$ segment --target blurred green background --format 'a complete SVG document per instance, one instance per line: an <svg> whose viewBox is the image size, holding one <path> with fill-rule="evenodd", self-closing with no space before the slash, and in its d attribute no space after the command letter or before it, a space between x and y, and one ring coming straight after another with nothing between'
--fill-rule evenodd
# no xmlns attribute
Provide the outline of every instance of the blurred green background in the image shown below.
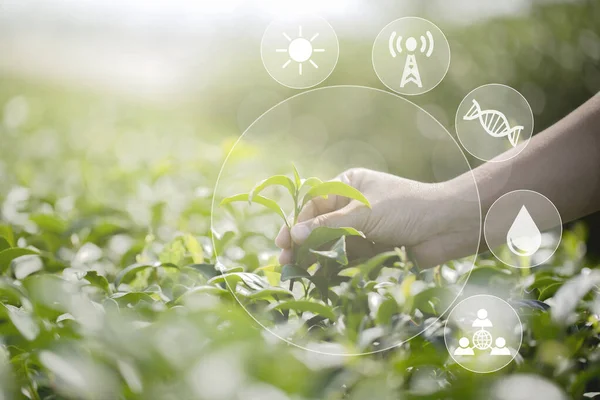
<svg viewBox="0 0 600 400"><path fill-rule="evenodd" d="M396 18L414 14L431 20L445 32L453 55L447 76L435 90L409 99L429 112L453 135L455 110L466 93L483 84L494 82L512 86L527 98L535 115L535 133L550 126L600 90L600 0L546 1L511 0L499 2L474 0L396 1L341 0L300 2L223 0L218 2L200 1L0 0L0 189L2 246L37 248L43 256L0 258L1 339L0 396L37 399L190 398L253 400L439 398L490 398L490 387L496 399L560 399L598 391L598 299L585 298L585 312L578 309L577 324L562 328L546 314L537 315L527 328L521 359L497 376L476 376L448 363L438 332L421 336L398 349L370 357L344 358L299 351L262 332L220 286L206 285L206 270L192 271L182 266L214 264L210 225L211 195L221 164L238 136L267 109L298 92L273 82L262 66L258 45L269 21L287 13L310 12L326 18L337 32L341 54L334 72L322 85L358 85L384 89L371 68L371 45L380 29ZM540 302L551 298L571 276L586 277L600 251L600 218L593 216L566 232L554 262L534 275L507 270L484 257L471 280L533 293ZM275 248L267 234L259 244L234 246L247 270L274 263ZM458 283L466 271L457 266L427 272L416 281ZM124 267L170 264L182 268L178 276L162 266L124 276ZM580 283L565 292L582 293L562 315L571 317L576 303L591 288ZM259 148L241 148L244 157L264 159ZM240 247L262 250L243 253ZM235 217L245 223L245 211ZM216 237L217 247L227 239Z"/></svg>
<svg viewBox="0 0 600 400"><path fill-rule="evenodd" d="M500 3L471 1L391 2L344 1L287 3L273 1L249 2L230 0L217 3L182 1L170 2L29 1L3 2L0 17L0 101L2 105L2 191L5 195L17 183L44 194L65 195L92 195L95 200L121 208L132 187L139 188L154 174L183 178L164 180L178 196L198 186L211 188L219 165L234 139L267 109L297 92L276 84L263 69L258 51L261 35L271 19L290 13L311 12L325 17L337 32L340 43L340 59L333 73L321 86L347 84L383 88L372 70L370 51L375 36L391 19L414 14L430 19L441 27L451 44L452 58L449 73L436 90L409 99L426 109L453 134L455 110L466 93L480 85L492 82L507 84L520 91L528 100L534 112L536 133L551 125L598 91L600 84L599 1L536 1L514 0ZM171 198L167 207L177 207ZM595 229L590 240L598 240Z"/></svg>

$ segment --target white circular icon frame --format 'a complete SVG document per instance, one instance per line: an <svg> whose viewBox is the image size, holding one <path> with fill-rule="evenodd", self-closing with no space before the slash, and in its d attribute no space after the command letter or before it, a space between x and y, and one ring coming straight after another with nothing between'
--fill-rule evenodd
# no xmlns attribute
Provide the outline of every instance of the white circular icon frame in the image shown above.
<svg viewBox="0 0 600 400"><path fill-rule="evenodd" d="M311 15L306 15L298 18L297 20L306 20L310 19L314 20L318 20L326 25L335 39L335 61L327 73L320 80L304 85L299 85L291 83L287 83L282 79L275 76L265 61L264 51L266 51L264 46L265 40L269 31L276 23L281 22L281 20L272 21L265 30L262 37L260 47L261 61L265 69L271 78L278 83L288 88L299 90L312 88L324 82L332 74L336 67L339 60L339 40L335 31L330 23L325 19L319 16ZM301 38L297 37L290 42L291 43ZM276 52L276 48L267 50ZM311 55L314 51L311 47ZM295 61L290 55L290 59Z"/></svg>
<svg viewBox="0 0 600 400"><path fill-rule="evenodd" d="M375 73L379 80L389 89L399 94L409 96L417 96L431 91L441 83L448 73L451 61L451 49L447 38L443 31L434 23L424 18L413 16L408 16L406 17L402 17L390 22L382 28L374 40L371 54L372 64ZM382 78L382 74L378 72L377 63L375 60L375 48L383 32L384 32L391 26L403 20L409 20L407 19L418 20L427 23L434 27L440 33L444 40L444 42L448 52L448 60L444 72L434 85L426 89L414 93L396 89ZM415 50L418 46L414 43L409 47L414 47ZM415 39L412 35L409 39ZM407 48L410 43L406 43Z"/></svg>
<svg viewBox="0 0 600 400"><path fill-rule="evenodd" d="M523 327L521 319L515 309L506 301L496 296L487 294L478 294L465 298L456 304L449 313L444 325L444 340L445 346L449 354L454 361L463 368L474 373L487 374L496 372L504 368L514 361L522 345L523 337ZM510 308L519 323L520 329L520 340L515 352L510 359L510 360L500 367L493 370L485 371L478 371L468 367L455 358L455 357L449 346L446 333L450 330L447 325L450 320L452 315L460 305L477 297L485 297L492 298L501 302Z"/></svg>
<svg viewBox="0 0 600 400"><path fill-rule="evenodd" d="M507 85L499 83L489 83L480 86L472 90L464 96L456 110L455 119L455 129L458 140L464 149L466 151L472 156L479 160L486 162L492 162L497 163L507 161L515 157L523 151L532 137L535 126L535 120L532 108L525 96L517 90ZM466 144L465 140L461 136L459 126L459 122L462 116L458 117L464 103L470 98L472 94L483 88L492 87L494 86L501 87L504 89L508 89L518 95L525 103L531 117L531 127L530 131L527 135L527 139L521 142L522 145L519 151L507 158L503 158L499 160L495 160L494 158L500 156L511 149L508 149L495 155L494 157L486 158L476 154Z"/></svg>
<svg viewBox="0 0 600 400"><path fill-rule="evenodd" d="M504 264L514 268L525 269L533 268L543 264L552 258L560 246L563 230L563 226L562 217L556 206L554 204L547 196L535 191L527 189L521 189L519 190L515 190L504 194L494 201L487 212L483 224L483 231L485 243L490 251L496 259ZM494 208L502 199L520 192L523 193L531 193L545 200L555 210L558 217L558 223L555 227L559 227L560 232L559 235L559 239L551 253L547 257L542 260L527 266L516 265L508 262L498 254L496 252L493 246L490 246L490 240L488 239L487 228L486 230L488 218Z"/></svg>

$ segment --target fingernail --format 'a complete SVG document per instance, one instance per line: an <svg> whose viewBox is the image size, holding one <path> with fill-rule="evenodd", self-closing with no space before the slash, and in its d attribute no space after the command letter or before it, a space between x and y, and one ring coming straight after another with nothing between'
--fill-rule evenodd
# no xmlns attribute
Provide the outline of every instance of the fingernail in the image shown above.
<svg viewBox="0 0 600 400"><path fill-rule="evenodd" d="M298 224L294 226L293 226L291 230L291 235L294 242L299 243L304 242L308 237L310 233L310 230L308 226L303 224Z"/></svg>

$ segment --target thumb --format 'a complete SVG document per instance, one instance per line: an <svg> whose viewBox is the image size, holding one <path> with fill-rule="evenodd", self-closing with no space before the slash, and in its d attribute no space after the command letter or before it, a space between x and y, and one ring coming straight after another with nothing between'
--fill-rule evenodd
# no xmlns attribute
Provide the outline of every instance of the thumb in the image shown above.
<svg viewBox="0 0 600 400"><path fill-rule="evenodd" d="M293 226L291 230L291 236L293 241L298 244L302 244L308 237L313 230L318 227L328 227L332 228L349 227L353 227L359 230L358 221L358 214L354 209L354 207L346 206L341 209L328 213L320 215L314 218L304 221Z"/></svg>

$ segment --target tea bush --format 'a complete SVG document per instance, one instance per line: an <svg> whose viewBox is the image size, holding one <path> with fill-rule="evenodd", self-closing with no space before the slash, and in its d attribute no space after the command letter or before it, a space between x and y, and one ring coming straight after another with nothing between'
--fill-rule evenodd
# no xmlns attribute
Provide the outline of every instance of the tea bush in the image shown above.
<svg viewBox="0 0 600 400"><path fill-rule="evenodd" d="M246 238L253 233L231 231L218 235L207 227L203 234L170 231L164 225L164 205L154 204L149 216L155 233L149 232L126 211L100 206L90 199L40 197L19 186L4 196L0 246L2 321L2 391L4 398L54 399L58 398L261 399L513 398L516 392L528 397L552 399L594 397L599 369L597 286L600 276L585 260L585 229L580 225L566 231L552 264L528 271L503 266L490 257L480 259L473 270L459 261L419 272L400 248L369 260L349 261L346 255L346 236L361 234L351 229L318 229L303 247L296 249L296 264L283 266L276 264L274 252L265 260L258 257L259 250ZM443 346L443 312L468 277L469 282L507 288L512 305L518 309L526 327L519 358L499 372L489 375L472 374L454 363ZM337 193L368 202L343 184L323 183L316 178L302 181L297 174L293 177L280 176L264 180L250 193L221 201L232 213L247 208L247 201L259 203L286 218L277 203L259 195L263 187L281 183L294 197L297 210L302 203L298 188L308 185L307 196ZM203 193L181 209L179 217L189 219L198 214L205 217L210 211L209 193ZM292 342L314 351L298 349L266 332L250 315ZM226 248L239 248L245 256L229 259ZM373 352L362 356L327 355L322 353L350 354ZM160 239L162 228L172 240ZM325 250L321 245L334 242Z"/></svg>

